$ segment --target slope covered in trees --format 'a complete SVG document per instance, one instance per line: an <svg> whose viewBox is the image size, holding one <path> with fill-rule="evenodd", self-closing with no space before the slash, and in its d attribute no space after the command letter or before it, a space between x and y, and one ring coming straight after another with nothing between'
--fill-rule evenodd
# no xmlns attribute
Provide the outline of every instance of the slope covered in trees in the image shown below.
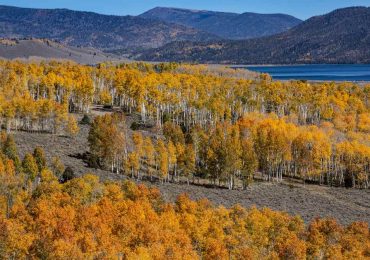
<svg viewBox="0 0 370 260"><path fill-rule="evenodd" d="M248 12L240 14L199 10L192 10L176 8L156 7L140 15L139 17L147 19L158 20L182 25L198 29L221 37L225 39L241 39L256 38L275 34L286 31L302 22L302 21L292 16L284 14L261 14Z"/></svg>
<svg viewBox="0 0 370 260"><path fill-rule="evenodd" d="M89 258L110 259L114 258L125 259L216 259L272 259L282 259L331 258L358 259L370 257L370 249L369 228L367 223L357 222L342 227L333 219L315 219L306 227L300 218L267 209L259 210L255 208L247 209L237 206L228 209L214 206L206 200L192 201L185 195L181 195L174 204L165 203L158 190L136 185L130 182L100 182L96 176L91 175L67 180L57 175L64 169L57 159L52 162L46 162L42 149L36 148L33 154L27 154L20 165L18 161L17 150L11 136L2 132L0 142L0 257L6 259L21 259L25 258L46 259L78 259Z"/></svg>
<svg viewBox="0 0 370 260"><path fill-rule="evenodd" d="M101 64L96 67L84 66L69 62L26 63L2 61L0 65L0 124L3 129L0 135L0 258L71 259L76 258L171 259L304 259L308 258L365 259L370 257L370 239L368 223L358 222L343 227L333 219L314 219L306 227L301 218L267 209L245 208L234 206L228 209L214 206L207 200L192 201L185 195L181 195L174 204L165 202L158 190L127 182L101 182L94 174L76 178L72 168L64 166L59 157L48 160L45 152L39 146L20 156L11 132L20 131L74 136L79 128L72 112L88 114L94 105L104 105L109 112L112 105L118 113L107 113L82 122L90 125L88 139L90 154L86 161L93 167L108 169L116 176L124 175L138 180L145 179L163 183L183 181L190 183L196 178L212 185L226 186L230 189L245 188L260 174L264 180L279 182L284 178L292 178L323 185L368 188L370 171L369 108L369 86L358 86L352 83L274 82L267 74L255 79L245 79L245 72L238 70L174 64ZM141 118L129 126L125 114Z"/></svg>
<svg viewBox="0 0 370 260"><path fill-rule="evenodd" d="M120 49L140 47L157 47L169 42L176 40L190 40L201 41L219 38L218 37L205 32L179 25L166 23L161 21L152 21L133 16L122 16L104 15L90 12L74 11L66 9L39 9L23 8L7 6L0 6L0 21L3 25L0 29L0 37L7 38L23 38L27 37L42 38L59 41L63 44L73 46L92 47L106 50L109 49Z"/></svg>
<svg viewBox="0 0 370 260"><path fill-rule="evenodd" d="M325 15L313 17L300 24L286 32L277 35L255 39L235 41L215 41L203 43L185 42L174 42L160 48L142 52L137 58L142 60L159 61L182 61L206 63L247 64L283 64L306 63L310 64L325 63L332 63L336 64L345 63L370 63L370 52L368 47L370 44L370 8L366 7L354 7L350 8L339 9Z"/></svg>
<svg viewBox="0 0 370 260"><path fill-rule="evenodd" d="M149 137L144 138L140 132L133 135L134 146L129 147L126 141L129 137L124 135L126 130L120 131L116 121L122 124L123 120L117 121L119 115L97 117L92 125L89 136L90 150L95 158L99 158L99 162L93 163L117 173L125 173L133 178L140 180L144 176L158 179L162 182L178 182L180 177L188 182L194 182L194 177L205 179L213 185L227 185L229 189L240 188L244 189L252 182L259 170L264 180L281 182L284 177L294 178L319 184L363 188L369 188L369 163L370 155L367 135L359 133L349 132L346 137L341 133L337 133L331 124L324 124L320 127L314 126L298 126L291 122L273 117L266 117L261 114L254 114L243 118L234 124L226 123L217 123L215 127L210 127L206 130L196 126L189 132L184 134L181 128L175 124L166 122L163 127L164 139L153 140Z"/></svg>
<svg viewBox="0 0 370 260"><path fill-rule="evenodd" d="M214 185L226 185L231 189L238 187L245 188L254 178L255 174L260 173L266 181L280 181L286 176L320 184L361 188L368 188L370 170L369 125L369 86L360 87L352 83L333 83L279 82L271 81L268 75L262 75L260 79L252 80L243 78L243 72L230 69L211 70L207 67L172 64L147 65L141 63L115 66L102 64L95 68L68 63L24 64L17 62L3 62L2 67L0 97L1 125L8 130L45 131L56 134L66 132L71 135L75 134L76 122L68 113L75 111L88 114L93 104L115 106L128 113L137 113L140 118L139 125L156 127L155 138L144 137L139 130L133 136L127 135L125 120L122 114L97 117L92 124L89 138L92 164L120 174L125 174L140 179L144 176L158 179L163 182L171 181L175 182L181 177L190 182L195 177L206 179Z"/></svg>

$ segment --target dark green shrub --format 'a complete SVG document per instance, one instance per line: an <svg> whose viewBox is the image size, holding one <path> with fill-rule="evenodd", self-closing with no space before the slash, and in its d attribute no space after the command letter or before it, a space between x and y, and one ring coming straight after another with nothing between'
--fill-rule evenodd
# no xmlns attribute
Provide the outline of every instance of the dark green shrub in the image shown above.
<svg viewBox="0 0 370 260"><path fill-rule="evenodd" d="M86 114L85 113L82 119L81 118L80 124L85 125L90 125L91 123L91 118Z"/></svg>
<svg viewBox="0 0 370 260"><path fill-rule="evenodd" d="M99 161L99 157L95 155L91 154L89 154L87 160L88 166L92 168L97 169L101 168L100 162Z"/></svg>
<svg viewBox="0 0 370 260"><path fill-rule="evenodd" d="M71 167L67 167L62 175L60 182L63 183L64 183L75 178L76 177L74 172L72 168Z"/></svg>
<svg viewBox="0 0 370 260"><path fill-rule="evenodd" d="M141 125L139 123L135 122L133 122L130 127L131 130L135 131L140 129Z"/></svg>

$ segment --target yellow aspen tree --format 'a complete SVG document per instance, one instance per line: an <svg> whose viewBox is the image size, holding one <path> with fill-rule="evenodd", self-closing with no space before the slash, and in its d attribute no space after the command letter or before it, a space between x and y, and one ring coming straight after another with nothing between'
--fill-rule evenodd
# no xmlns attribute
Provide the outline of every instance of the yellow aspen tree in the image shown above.
<svg viewBox="0 0 370 260"><path fill-rule="evenodd" d="M138 158L139 166L139 168L137 172L137 179L140 179L140 168L142 168L142 158L144 154L144 152L143 148L144 142L142 134L139 132L134 132L133 135L133 141L135 148L135 152Z"/></svg>
<svg viewBox="0 0 370 260"><path fill-rule="evenodd" d="M192 144L187 144L185 147L183 158L182 175L186 178L187 182L188 186L189 185L189 181L195 172L196 168L196 156L194 148Z"/></svg>
<svg viewBox="0 0 370 260"><path fill-rule="evenodd" d="M70 115L68 118L67 130L68 134L72 137L75 137L78 133L80 129L79 128L77 121L74 116Z"/></svg>
<svg viewBox="0 0 370 260"><path fill-rule="evenodd" d="M177 169L181 167L185 160L184 156L185 150L185 145L181 143L178 143L175 145L176 149L176 167L174 173L174 178L178 183L179 181L180 175L177 170Z"/></svg>
<svg viewBox="0 0 370 260"><path fill-rule="evenodd" d="M39 173L39 171L37 163L34 157L29 153L27 153L24 158L22 162L22 171L25 173L29 180L30 180L33 182L35 180Z"/></svg>
<svg viewBox="0 0 370 260"><path fill-rule="evenodd" d="M61 178L63 173L65 169L65 167L60 158L58 157L53 157L52 160L51 165L51 169L56 177L57 176L58 180L59 179Z"/></svg>
<svg viewBox="0 0 370 260"><path fill-rule="evenodd" d="M128 164L130 168L131 173L131 177L134 178L136 174L136 176L138 176L138 172L140 168L139 156L137 152L132 152L128 154Z"/></svg>
<svg viewBox="0 0 370 260"><path fill-rule="evenodd" d="M241 175L242 183L242 188L245 189L253 180L254 175L258 168L258 159L254 149L252 140L246 138L241 141L242 151L241 159L242 161Z"/></svg>
<svg viewBox="0 0 370 260"><path fill-rule="evenodd" d="M158 176L162 183L166 180L166 178L168 175L169 168L168 167L168 152L166 148L165 144L162 140L158 140L156 149L157 161L157 172Z"/></svg>
<svg viewBox="0 0 370 260"><path fill-rule="evenodd" d="M150 137L146 137L144 140L143 150L145 159L146 161L147 173L149 176L152 181L153 173L153 168L155 165L155 149L153 145L153 143Z"/></svg>
<svg viewBox="0 0 370 260"><path fill-rule="evenodd" d="M46 168L46 159L44 150L40 147L36 147L33 152L33 156L36 162L38 167L39 173L45 168Z"/></svg>
<svg viewBox="0 0 370 260"><path fill-rule="evenodd" d="M176 176L177 166L177 160L176 147L171 140L169 141L168 142L167 147L169 163L169 169L173 170L172 171L172 179L173 181L175 174ZM168 182L170 180L170 176L168 174L167 178Z"/></svg>

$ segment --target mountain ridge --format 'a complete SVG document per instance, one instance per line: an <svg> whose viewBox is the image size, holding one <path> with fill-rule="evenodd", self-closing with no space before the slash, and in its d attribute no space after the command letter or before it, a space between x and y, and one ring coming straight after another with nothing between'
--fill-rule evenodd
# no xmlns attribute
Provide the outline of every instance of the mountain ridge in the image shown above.
<svg viewBox="0 0 370 260"><path fill-rule="evenodd" d="M107 50L107 49L128 48L149 48L158 47L169 42L176 40L186 40L205 41L220 38L202 31L175 24L171 24L160 21L152 21L134 16L126 16L104 15L92 12L77 11L66 9L45 9L25 8L1 5L0 8L0 37L5 38L46 38L58 41L66 45L76 46L91 47Z"/></svg>
<svg viewBox="0 0 370 260"><path fill-rule="evenodd" d="M241 39L256 38L276 34L291 28L302 22L303 21L290 15L277 13L275 14L262 14L250 12L240 13L223 12L203 10L195 10L179 8L157 7L143 13L138 16L146 19L157 20L173 23L186 26L208 32L217 35L222 38L229 39Z"/></svg>
<svg viewBox="0 0 370 260"><path fill-rule="evenodd" d="M325 15L315 16L309 19L286 32L271 36L254 39L240 41L214 41L206 43L173 42L160 48L141 53L139 59L157 61L172 60L189 62L212 63L251 64L281 64L304 63L366 63L370 62L370 21L370 7L349 7L335 10Z"/></svg>

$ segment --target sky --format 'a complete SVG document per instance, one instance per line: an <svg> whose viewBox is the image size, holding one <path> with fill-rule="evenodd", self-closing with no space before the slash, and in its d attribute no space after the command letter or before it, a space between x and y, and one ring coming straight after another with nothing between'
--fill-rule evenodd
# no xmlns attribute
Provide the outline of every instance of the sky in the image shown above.
<svg viewBox="0 0 370 260"><path fill-rule="evenodd" d="M174 7L191 9L208 10L240 13L245 12L270 13L284 13L292 15L302 19L306 19L313 16L324 14L336 9L351 6L370 6L370 0L0 0L0 4L22 7L43 8L66 8L74 10L91 11L104 14L125 15L137 15L157 6L168 7Z"/></svg>

